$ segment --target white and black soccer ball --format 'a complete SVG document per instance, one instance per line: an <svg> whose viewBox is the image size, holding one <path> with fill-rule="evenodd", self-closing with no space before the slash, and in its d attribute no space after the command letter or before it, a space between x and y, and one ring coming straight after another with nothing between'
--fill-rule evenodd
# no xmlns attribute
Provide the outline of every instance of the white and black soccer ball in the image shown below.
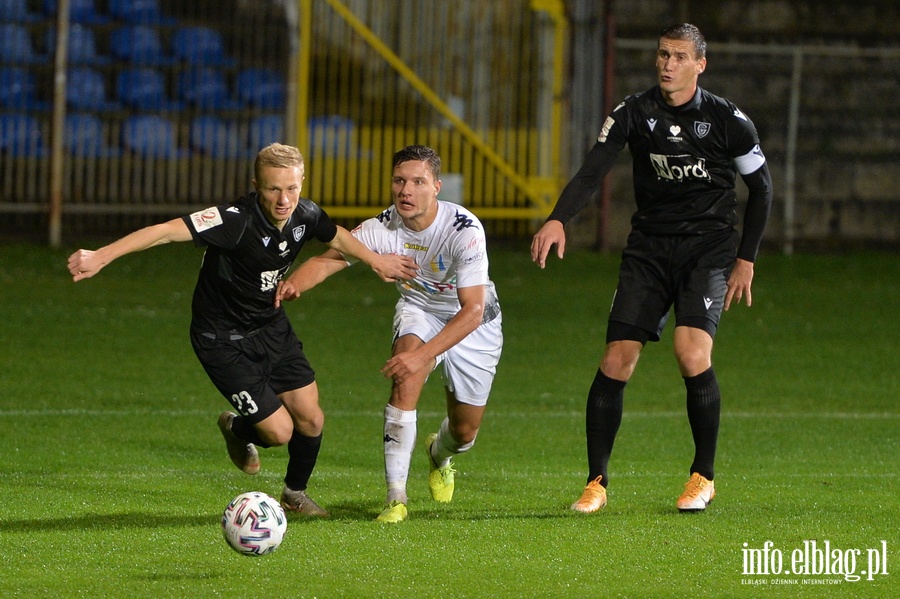
<svg viewBox="0 0 900 599"><path fill-rule="evenodd" d="M265 493L253 491L241 494L234 498L224 510L221 521L224 538L232 549L243 555L257 557L274 552L282 542L287 528L287 521L285 513L278 501Z"/></svg>

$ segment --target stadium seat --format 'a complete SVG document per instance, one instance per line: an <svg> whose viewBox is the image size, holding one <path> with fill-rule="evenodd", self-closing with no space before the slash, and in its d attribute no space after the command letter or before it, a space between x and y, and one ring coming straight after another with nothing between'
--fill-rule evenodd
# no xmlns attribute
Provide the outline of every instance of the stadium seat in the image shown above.
<svg viewBox="0 0 900 599"><path fill-rule="evenodd" d="M162 13L158 0L109 0L108 5L109 14L116 19L127 23L140 24L173 24L177 22L176 19L167 16Z"/></svg>
<svg viewBox="0 0 900 599"><path fill-rule="evenodd" d="M281 74L274 70L262 68L247 68L238 72L236 79L237 98L252 107L268 110L280 110L285 106L286 92L284 79Z"/></svg>
<svg viewBox="0 0 900 599"><path fill-rule="evenodd" d="M249 151L254 155L262 148L272 143L284 141L284 120L282 116L278 115L264 115L252 119L250 123L249 134L249 142L250 146Z"/></svg>
<svg viewBox="0 0 900 599"><path fill-rule="evenodd" d="M28 0L0 0L0 21L4 22L27 23L32 23L40 20L42 16L30 12L28 4Z"/></svg>
<svg viewBox="0 0 900 599"><path fill-rule="evenodd" d="M136 110L179 110L183 107L179 102L171 101L168 97L164 78L161 72L155 69L145 67L143 68L125 69L119 72L116 78L116 98L125 105Z"/></svg>
<svg viewBox="0 0 900 599"><path fill-rule="evenodd" d="M178 98L187 105L195 108L217 110L230 110L240 108L241 104L229 97L229 90L225 75L222 71L210 68L188 69L178 75Z"/></svg>
<svg viewBox="0 0 900 599"><path fill-rule="evenodd" d="M144 25L125 25L114 30L110 36L110 51L114 57L131 64L160 66L174 64L173 59L166 54L157 28Z"/></svg>
<svg viewBox="0 0 900 599"><path fill-rule="evenodd" d="M120 154L119 148L109 147L104 136L104 126L100 118L96 115L83 113L73 113L66 116L65 129L65 138L64 142L67 152L76 157L114 157Z"/></svg>
<svg viewBox="0 0 900 599"><path fill-rule="evenodd" d="M110 57L97 54L95 37L93 29L89 26L73 23L69 29L67 60L71 64L90 64L94 65L107 64L111 62ZM46 46L50 55L55 52L56 42L56 28L48 28L46 36Z"/></svg>
<svg viewBox="0 0 900 599"><path fill-rule="evenodd" d="M31 64L48 63L48 58L35 52L28 27L17 23L1 23L0 28L0 61L7 63L20 64Z"/></svg>
<svg viewBox="0 0 900 599"><path fill-rule="evenodd" d="M36 87L34 74L25 68L21 67L0 68L0 105L11 109L24 110L49 110L50 102L40 101L36 98Z"/></svg>
<svg viewBox="0 0 900 599"><path fill-rule="evenodd" d="M45 155L45 151L40 124L34 116L20 114L2 114L0 118L0 152L15 157L36 157Z"/></svg>
<svg viewBox="0 0 900 599"><path fill-rule="evenodd" d="M308 124L310 155L318 157L341 158L355 159L362 157L359 149L356 145L352 135L356 124L351 119L338 115L326 115L311 117Z"/></svg>
<svg viewBox="0 0 900 599"><path fill-rule="evenodd" d="M94 0L69 0L69 18L71 23L100 24L109 23L111 19L107 15L97 12ZM44 14L51 17L55 16L57 12L58 0L43 0L43 10Z"/></svg>
<svg viewBox="0 0 900 599"><path fill-rule="evenodd" d="M208 156L215 158L238 158L246 155L247 151L242 141L238 127L236 123L224 120L216 116L207 115L194 118L190 127L190 143L191 149Z"/></svg>
<svg viewBox="0 0 900 599"><path fill-rule="evenodd" d="M136 115L130 117L124 122L122 132L122 140L123 148L142 156L151 157L171 158L185 156L184 152L178 148L176 141L175 126L169 119L156 115Z"/></svg>
<svg viewBox="0 0 900 599"><path fill-rule="evenodd" d="M214 29L202 26L191 26L177 28L172 36L171 53L176 60L195 65L218 66L233 66L236 62L226 54L222 35Z"/></svg>
<svg viewBox="0 0 900 599"><path fill-rule="evenodd" d="M105 78L100 72L89 67L75 67L68 70L66 95L67 105L76 110L106 111L121 108L119 104L110 100L107 95Z"/></svg>

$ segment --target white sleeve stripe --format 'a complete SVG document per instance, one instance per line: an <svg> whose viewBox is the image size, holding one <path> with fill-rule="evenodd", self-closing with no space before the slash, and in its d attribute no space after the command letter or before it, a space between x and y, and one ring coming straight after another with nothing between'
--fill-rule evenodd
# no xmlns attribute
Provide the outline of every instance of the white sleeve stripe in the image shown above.
<svg viewBox="0 0 900 599"><path fill-rule="evenodd" d="M740 174L745 175L751 174L760 168L765 162L765 158L758 144L757 143L751 151L744 155L735 158L736 167Z"/></svg>

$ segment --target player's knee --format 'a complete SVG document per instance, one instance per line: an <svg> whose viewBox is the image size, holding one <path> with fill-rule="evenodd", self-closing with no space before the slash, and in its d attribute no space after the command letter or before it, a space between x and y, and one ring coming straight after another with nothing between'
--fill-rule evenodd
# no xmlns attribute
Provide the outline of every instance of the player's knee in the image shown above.
<svg viewBox="0 0 900 599"><path fill-rule="evenodd" d="M470 448L474 443L480 427L465 423L456 423L450 426L450 431L451 435L458 446L467 446L466 449Z"/></svg>
<svg viewBox="0 0 900 599"><path fill-rule="evenodd" d="M279 425L263 430L259 431L260 437L269 445L273 447L287 444L290 440L293 434L293 426L286 426L279 423Z"/></svg>
<svg viewBox="0 0 900 599"><path fill-rule="evenodd" d="M675 353L679 368L683 376L693 376L705 371L711 367L711 357L705 349L697 347L685 347L677 349Z"/></svg>
<svg viewBox="0 0 900 599"><path fill-rule="evenodd" d="M628 381L632 375L636 367L640 352L621 351L611 345L604 354L600 367L602 372L610 378L621 381Z"/></svg>

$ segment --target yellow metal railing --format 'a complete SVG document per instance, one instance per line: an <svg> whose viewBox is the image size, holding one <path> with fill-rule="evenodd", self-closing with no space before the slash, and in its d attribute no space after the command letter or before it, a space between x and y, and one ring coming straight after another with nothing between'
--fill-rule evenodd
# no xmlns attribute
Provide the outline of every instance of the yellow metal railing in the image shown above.
<svg viewBox="0 0 900 599"><path fill-rule="evenodd" d="M523 0L505 3L470 3L471 12L458 11L445 23L437 23L428 34L453 48L440 48L431 56L404 45L405 38L386 40L367 19L389 32L410 27L413 17L402 13L394 3L375 0L299 0L301 39L296 102L297 141L308 155L307 188L332 216L340 218L366 218L388 203L390 161L393 151L411 142L432 145L443 155L445 173L462 176L463 201L485 219L532 220L547 216L561 187L560 158L563 88L567 24L561 0ZM467 65L480 61L493 69L476 97L466 99L469 105L488 106L489 115L479 113L481 124L473 124L452 105L447 80L465 80ZM489 61L482 55L486 38L503 41L521 52L492 50ZM309 112L326 111L345 119L332 130L315 130L323 115ZM514 98L515 107L505 111L493 97L501 88L506 98ZM512 17L523 21L522 30L504 24ZM417 19L442 18L426 10ZM542 36L541 44L527 37L537 33ZM454 32L442 38L441 26ZM433 62L446 62L433 69ZM483 21L492 23L486 31Z"/></svg>

